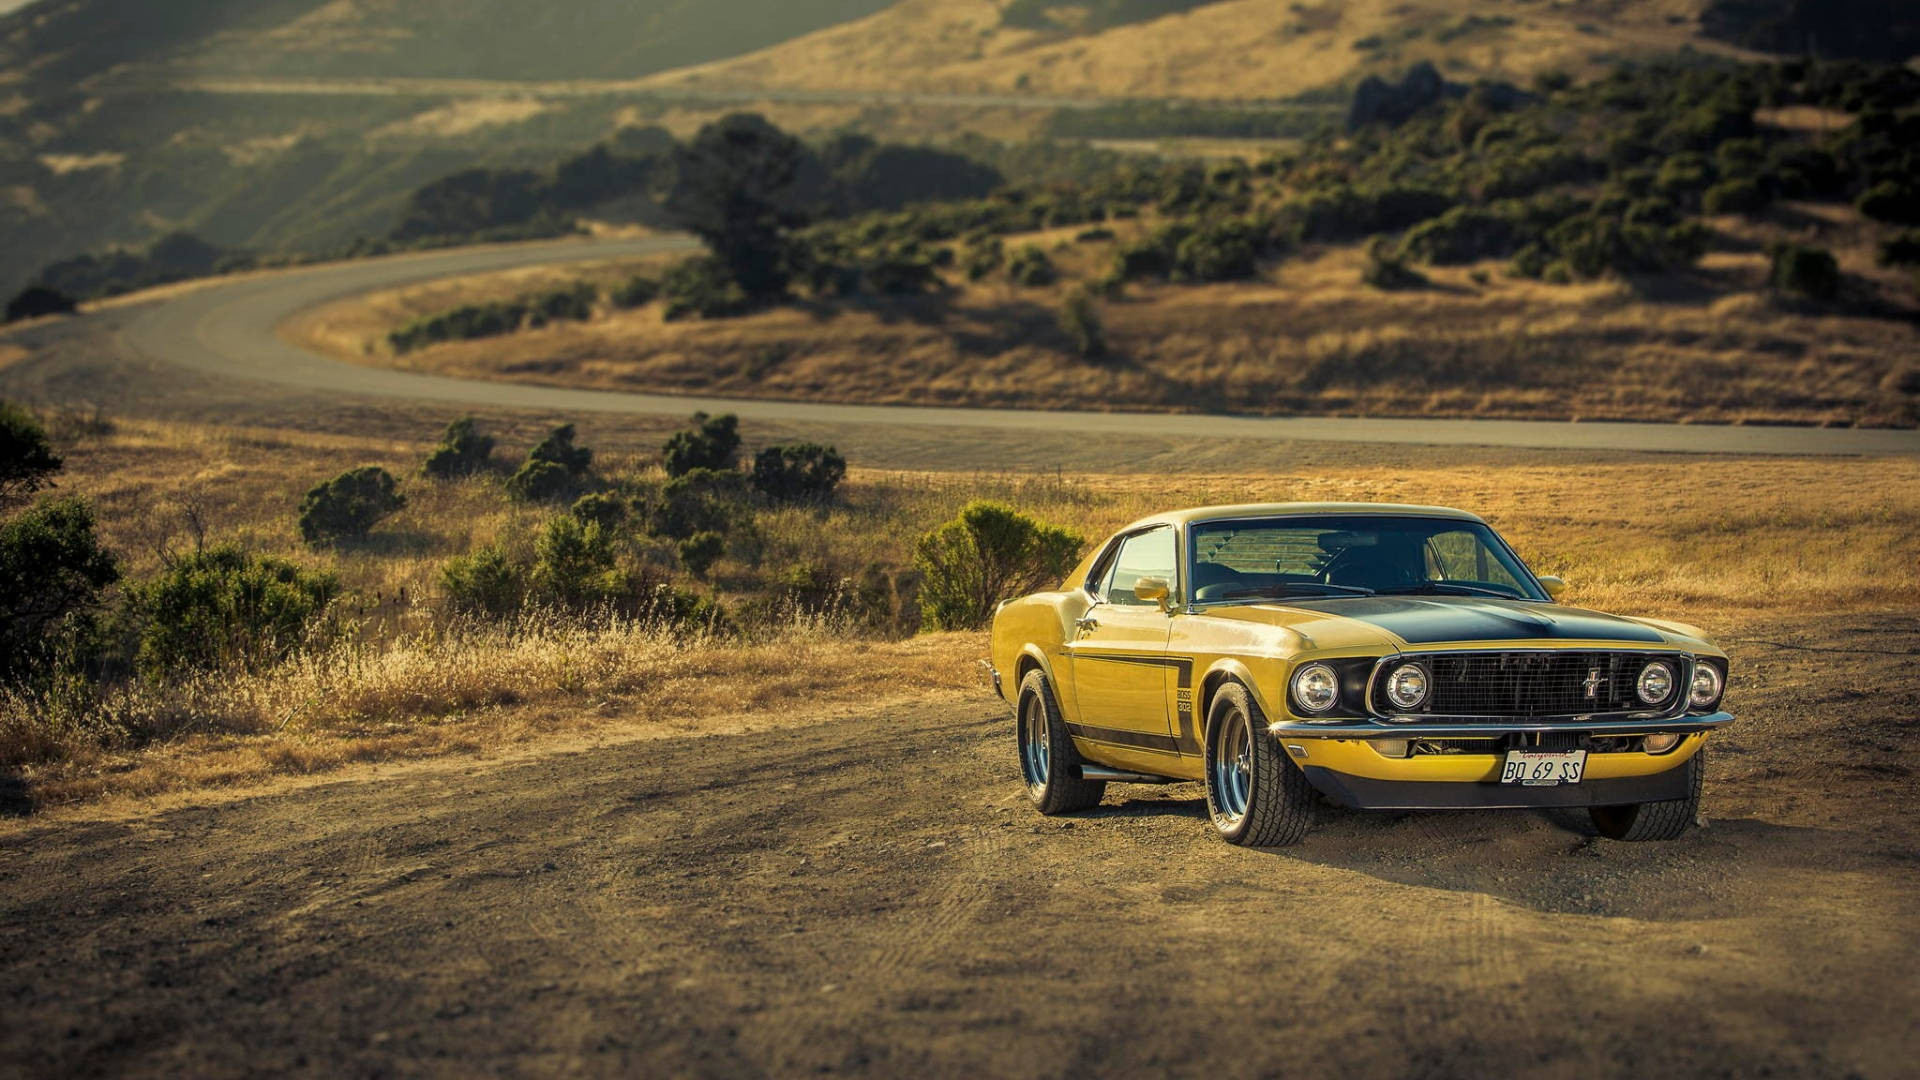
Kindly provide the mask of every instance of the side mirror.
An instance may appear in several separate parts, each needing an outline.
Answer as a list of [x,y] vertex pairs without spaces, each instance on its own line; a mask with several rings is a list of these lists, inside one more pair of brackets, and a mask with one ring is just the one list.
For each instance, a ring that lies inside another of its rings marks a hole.
[[1548,575],[1540,575],[1537,579],[1552,600],[1558,600],[1567,589],[1567,584],[1561,577]]
[[1135,597],[1142,602],[1157,604],[1163,612],[1170,610],[1171,586],[1166,578],[1148,576],[1138,579],[1133,590]]

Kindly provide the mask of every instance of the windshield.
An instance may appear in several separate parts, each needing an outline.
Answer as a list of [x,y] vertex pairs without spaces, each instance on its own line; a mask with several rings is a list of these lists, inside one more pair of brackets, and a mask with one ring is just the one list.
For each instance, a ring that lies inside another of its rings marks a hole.
[[1491,530],[1478,522],[1441,518],[1346,515],[1249,519],[1198,523],[1192,527],[1190,582],[1195,603],[1250,601],[1275,598],[1394,594],[1471,595],[1543,601],[1547,598],[1531,575]]

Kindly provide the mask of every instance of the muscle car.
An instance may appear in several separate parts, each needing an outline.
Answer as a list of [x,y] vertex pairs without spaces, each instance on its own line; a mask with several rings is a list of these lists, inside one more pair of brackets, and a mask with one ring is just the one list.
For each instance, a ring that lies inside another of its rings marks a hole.
[[1109,783],[1204,782],[1212,827],[1229,842],[1253,846],[1288,845],[1305,835],[1319,797],[1360,810],[1585,807],[1598,834],[1619,840],[1671,840],[1697,821],[1707,735],[1733,718],[1721,709],[1729,658],[1694,627],[1664,620],[1619,617],[1559,604],[1563,581],[1534,574],[1481,517],[1454,509],[1408,505],[1292,503],[1188,509],[1142,519],[1097,546],[1057,589],[1001,602],[992,620],[990,665],[995,689],[1015,710],[1018,758],[1029,798],[1043,815],[1096,806]]

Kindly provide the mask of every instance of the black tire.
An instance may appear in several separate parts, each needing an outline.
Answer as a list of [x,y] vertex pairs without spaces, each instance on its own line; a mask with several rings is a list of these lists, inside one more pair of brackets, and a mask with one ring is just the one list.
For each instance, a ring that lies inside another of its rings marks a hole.
[[1254,847],[1278,847],[1299,842],[1312,824],[1315,798],[1311,784],[1268,731],[1268,722],[1243,685],[1230,682],[1221,688],[1209,709],[1205,747],[1205,770],[1209,816],[1218,834],[1232,844]]
[[1083,780],[1080,775],[1081,760],[1072,742],[1047,676],[1036,667],[1022,679],[1016,701],[1016,744],[1028,798],[1041,813],[1051,816],[1090,808],[1099,804],[1104,794],[1105,782]]
[[1625,842],[1664,841],[1677,839],[1697,823],[1703,786],[1705,750],[1702,746],[1682,768],[1688,770],[1688,795],[1685,799],[1615,806],[1590,808],[1590,818],[1597,832],[1604,837]]

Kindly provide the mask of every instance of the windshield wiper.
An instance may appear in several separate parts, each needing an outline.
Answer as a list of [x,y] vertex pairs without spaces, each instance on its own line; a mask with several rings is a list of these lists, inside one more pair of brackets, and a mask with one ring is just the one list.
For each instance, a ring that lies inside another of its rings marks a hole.
[[1524,599],[1519,593],[1493,587],[1449,582],[1430,581],[1417,586],[1378,590],[1383,594],[1401,595],[1418,594],[1457,595],[1488,596],[1505,599]]
[[[1254,586],[1230,590],[1209,600],[1226,600],[1268,597],[1278,598],[1290,595],[1344,595],[1367,596],[1375,594],[1375,590],[1362,587],[1348,586],[1314,582],[1293,582],[1281,584]],[[1295,592],[1306,589],[1327,590],[1327,593]]]

